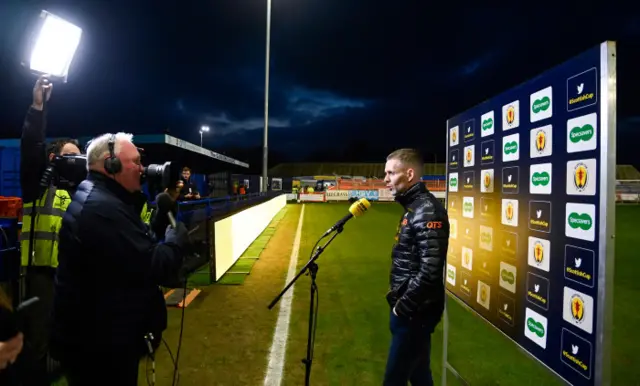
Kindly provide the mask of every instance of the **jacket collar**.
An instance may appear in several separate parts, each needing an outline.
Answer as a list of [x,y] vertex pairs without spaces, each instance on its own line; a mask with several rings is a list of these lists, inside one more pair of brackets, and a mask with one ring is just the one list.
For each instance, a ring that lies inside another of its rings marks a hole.
[[417,182],[404,192],[398,195],[396,195],[395,200],[406,208],[408,206],[416,199],[419,194],[428,192],[426,186],[421,181]]
[[96,185],[104,187],[125,203],[130,204],[135,204],[139,205],[142,200],[146,200],[146,198],[142,192],[136,192],[132,193],[128,191],[114,179],[95,171],[89,171],[87,179],[91,181]]

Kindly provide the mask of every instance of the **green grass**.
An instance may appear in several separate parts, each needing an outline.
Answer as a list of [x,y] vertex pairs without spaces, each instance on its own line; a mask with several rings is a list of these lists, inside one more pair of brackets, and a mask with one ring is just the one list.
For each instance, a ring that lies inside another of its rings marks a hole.
[[[318,260],[319,312],[312,377],[312,385],[380,385],[382,380],[390,337],[388,325],[388,308],[384,296],[387,290],[393,238],[402,210],[397,204],[375,203],[365,217],[353,219],[347,223],[343,234],[339,235]],[[242,385],[262,385],[278,308],[267,310],[266,306],[283,287],[301,205],[293,204],[262,233],[271,237],[259,260],[252,259],[251,275],[225,275],[226,280],[242,280],[243,285],[207,285],[186,311],[180,369],[182,386],[207,384]],[[498,331],[450,299],[449,361],[471,385],[560,385],[543,366],[528,357]],[[636,304],[640,296],[637,219],[640,215],[640,206],[618,206],[616,213],[617,219],[613,347],[612,360],[614,385],[640,385],[640,368],[636,364],[637,343],[640,339],[640,313]],[[306,353],[309,289],[310,277],[302,276],[295,286],[283,385],[304,385],[304,366],[301,362]],[[316,239],[348,210],[348,204],[306,204],[298,268],[306,263]],[[436,384],[440,380],[442,364],[442,323],[433,335],[432,368]],[[175,355],[180,323],[181,310],[169,309],[169,327],[164,335]],[[171,369],[167,351],[163,347],[158,354],[158,385],[170,384]],[[144,362],[141,368],[140,384],[144,384]],[[454,377],[448,374],[449,385],[457,384]],[[249,259],[241,258],[238,264],[249,264]]]
[[233,274],[226,273],[217,283],[217,284],[224,285],[239,285],[243,284],[247,275],[243,273],[239,273]]
[[[402,211],[398,204],[375,204],[365,217],[352,220],[318,260],[319,270],[317,280],[320,297],[320,306],[316,337],[312,382],[317,385],[380,385],[383,376],[390,336],[388,325],[388,309],[384,296],[387,290],[390,264],[390,255],[395,229]],[[529,358],[497,330],[451,299],[449,305],[450,328],[448,360],[471,385],[558,385],[562,383],[537,362]],[[636,305],[640,296],[639,263],[636,255],[638,232],[635,224],[640,215],[640,206],[617,207],[617,220],[613,352],[612,357],[613,377],[612,384],[629,385],[640,384],[640,371],[634,366],[640,334],[636,326],[640,324],[640,314]],[[304,379],[304,366],[300,361],[306,354],[307,325],[309,297],[309,278],[304,276],[296,283],[287,355],[285,385],[300,385]],[[299,268],[307,261],[312,247],[318,237],[346,212],[348,205],[329,204],[325,205],[306,205],[300,256],[298,264]],[[432,368],[436,382],[440,380],[442,364],[442,322],[433,335]],[[449,384],[456,384],[455,378],[449,373]]]

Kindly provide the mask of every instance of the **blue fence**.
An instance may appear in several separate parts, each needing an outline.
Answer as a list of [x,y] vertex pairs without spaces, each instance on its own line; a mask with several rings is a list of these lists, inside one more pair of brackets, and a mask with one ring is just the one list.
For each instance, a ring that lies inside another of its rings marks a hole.
[[21,197],[20,174],[20,153],[19,148],[5,148],[0,150],[0,196],[15,197]]
[[239,195],[180,202],[179,207],[178,220],[182,221],[189,227],[190,224],[197,224],[208,219],[215,219],[224,217],[245,208],[267,200],[283,193],[281,192],[262,192],[258,193],[252,193],[241,196]]

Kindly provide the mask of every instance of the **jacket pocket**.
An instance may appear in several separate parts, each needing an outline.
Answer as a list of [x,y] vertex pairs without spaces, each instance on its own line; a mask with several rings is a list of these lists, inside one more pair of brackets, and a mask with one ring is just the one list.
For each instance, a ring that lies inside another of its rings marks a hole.
[[387,302],[388,302],[390,306],[394,306],[398,300],[404,293],[405,292],[408,285],[410,279],[406,278],[401,284],[394,288],[389,291],[388,292],[386,296]]

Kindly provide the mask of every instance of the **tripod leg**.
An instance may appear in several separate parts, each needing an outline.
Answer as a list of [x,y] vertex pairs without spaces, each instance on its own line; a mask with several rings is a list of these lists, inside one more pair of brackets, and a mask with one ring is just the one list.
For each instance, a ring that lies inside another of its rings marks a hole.
[[312,359],[313,334],[314,326],[316,322],[315,317],[314,308],[316,289],[316,285],[315,280],[316,274],[318,267],[314,262],[309,268],[311,278],[310,295],[309,315],[308,328],[307,353],[306,359],[303,361],[306,367],[305,370],[305,386],[309,386],[310,382]]

